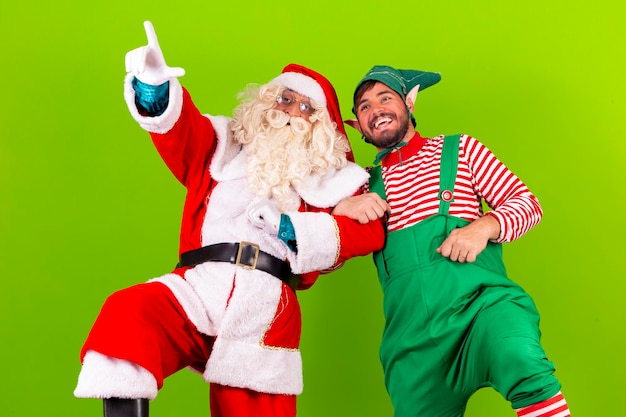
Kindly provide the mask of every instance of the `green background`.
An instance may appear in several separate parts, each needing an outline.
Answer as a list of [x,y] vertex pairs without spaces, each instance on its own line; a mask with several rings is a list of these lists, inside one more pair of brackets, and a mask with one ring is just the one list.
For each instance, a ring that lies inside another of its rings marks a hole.
[[[491,148],[538,196],[546,213],[541,224],[520,241],[505,245],[505,257],[510,275],[533,295],[542,315],[543,341],[575,417],[626,416],[624,365],[624,153],[625,149],[624,8],[620,0],[569,2],[561,0],[400,2],[320,0],[314,2],[240,1],[169,2],[44,2],[40,0],[5,3],[0,11],[0,78],[3,84],[0,106],[0,254],[3,289],[0,293],[0,413],[4,416],[99,416],[102,402],[72,397],[79,368],[78,351],[104,299],[110,292],[170,271],[176,260],[183,190],[160,160],[148,137],[129,115],[122,97],[125,52],[146,43],[142,21],[152,20],[168,63],[188,71],[181,80],[203,112],[230,115],[238,93],[250,82],[266,83],[291,61],[323,72],[336,85],[345,118],[350,117],[352,87],[375,64],[442,72],[442,82],[418,96],[416,112],[419,130],[425,135],[470,133]],[[342,270],[322,278],[310,291],[302,292],[305,392],[299,399],[299,416],[392,416],[376,354],[382,326],[381,295],[369,256],[350,261]],[[208,416],[207,386],[197,374],[184,370],[168,379],[151,408],[151,416]],[[508,404],[492,390],[482,390],[470,400],[467,417],[513,416]],[[375,153],[350,131],[357,162],[369,164]]]

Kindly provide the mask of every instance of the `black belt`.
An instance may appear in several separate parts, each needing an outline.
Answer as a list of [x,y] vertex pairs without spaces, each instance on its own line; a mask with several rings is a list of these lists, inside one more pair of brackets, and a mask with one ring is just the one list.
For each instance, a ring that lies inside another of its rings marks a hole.
[[282,280],[295,290],[299,277],[292,274],[291,269],[288,263],[277,258],[260,250],[258,245],[250,242],[242,242],[240,243],[222,243],[210,245],[186,252],[180,255],[180,261],[177,267],[194,266],[207,261],[229,262],[246,269],[257,269],[270,274]]

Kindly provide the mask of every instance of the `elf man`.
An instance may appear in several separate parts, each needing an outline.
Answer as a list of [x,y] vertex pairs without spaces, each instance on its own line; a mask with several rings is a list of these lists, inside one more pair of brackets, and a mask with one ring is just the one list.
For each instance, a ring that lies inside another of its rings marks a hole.
[[187,366],[200,372],[210,385],[211,416],[295,416],[296,397],[303,389],[300,351],[301,315],[295,289],[309,289],[320,273],[332,270],[353,256],[364,255],[382,247],[384,234],[381,222],[363,223],[329,213],[340,200],[358,193],[369,175],[355,163],[342,123],[337,97],[331,84],[322,75],[300,65],[287,65],[280,75],[249,93],[231,117],[202,115],[178,80],[184,69],[167,67],[150,21],[144,23],[149,45],[130,51],[126,57],[125,98],[132,116],[148,133],[168,168],[187,189],[180,239],[180,263],[173,272],[117,292],[107,299],[81,351],[82,367],[75,392],[76,397],[103,398],[105,417],[147,416],[149,400],[155,398],[166,377]]
[[[374,66],[358,83],[353,97],[355,120],[349,121],[378,152],[369,185],[372,194],[364,194],[342,201],[334,210],[366,222],[385,211],[389,212],[385,247],[373,254],[384,296],[385,325],[380,351],[386,385],[397,417],[461,417],[471,396],[481,387],[493,387],[507,399],[520,417],[565,417],[570,415],[552,364],[540,344],[539,315],[531,297],[508,277],[502,259],[502,244],[520,238],[541,221],[542,209],[535,195],[484,145],[468,134],[425,138],[415,131],[414,106],[417,93],[439,82],[439,73]],[[378,202],[378,212],[369,208],[372,199]],[[483,213],[483,201],[492,209]],[[362,211],[359,204],[369,202]]]

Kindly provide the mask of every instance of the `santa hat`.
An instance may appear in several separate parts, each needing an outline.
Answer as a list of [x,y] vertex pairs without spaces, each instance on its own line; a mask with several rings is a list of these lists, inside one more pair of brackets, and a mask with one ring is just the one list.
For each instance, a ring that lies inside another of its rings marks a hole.
[[[348,138],[344,128],[337,96],[335,90],[330,82],[322,75],[306,67],[296,64],[290,64],[285,67],[280,75],[273,79],[270,83],[278,83],[302,95],[306,96],[327,108],[331,121],[336,125],[336,129],[345,137]],[[347,154],[349,160],[354,161],[351,150]]]

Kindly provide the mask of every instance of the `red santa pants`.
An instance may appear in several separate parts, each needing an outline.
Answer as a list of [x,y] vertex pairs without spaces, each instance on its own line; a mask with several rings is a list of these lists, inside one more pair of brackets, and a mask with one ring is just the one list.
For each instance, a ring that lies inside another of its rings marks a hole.
[[[81,351],[81,362],[89,349],[107,356],[126,360],[137,364],[154,374],[159,390],[162,386],[164,378],[186,367],[191,367],[202,372],[210,355],[214,338],[200,333],[186,315],[184,310],[168,287],[158,281],[136,285],[116,292],[106,300],[93,326]],[[296,415],[296,396],[255,392],[249,389],[211,384],[210,393],[211,415],[215,417],[227,416],[231,417],[257,415],[261,416],[292,417]],[[298,345],[300,334],[298,330],[289,344]],[[282,332],[282,337],[291,332]]]

